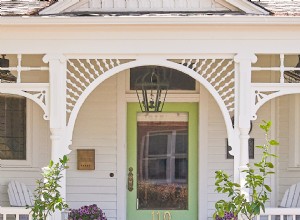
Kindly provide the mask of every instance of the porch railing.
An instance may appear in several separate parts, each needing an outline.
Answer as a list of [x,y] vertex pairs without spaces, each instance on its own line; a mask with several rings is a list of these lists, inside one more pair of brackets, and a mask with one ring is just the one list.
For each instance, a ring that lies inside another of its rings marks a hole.
[[265,213],[263,213],[255,219],[258,220],[266,220],[264,219],[271,220],[275,219],[278,220],[296,220],[296,217],[299,216],[298,218],[299,220],[300,214],[300,208],[266,208]]
[[29,217],[29,219],[27,220],[31,220],[33,219],[31,214],[30,213],[31,210],[24,207],[0,207],[0,218],[1,220],[1,216],[3,220],[7,220],[9,216],[14,215],[16,220],[19,220],[21,215],[28,215]]

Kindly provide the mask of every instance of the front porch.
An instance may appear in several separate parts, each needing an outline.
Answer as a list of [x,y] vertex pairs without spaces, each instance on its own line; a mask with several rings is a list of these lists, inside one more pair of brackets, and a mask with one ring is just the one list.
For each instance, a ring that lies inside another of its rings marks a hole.
[[[227,34],[218,36],[214,42],[204,38],[191,41],[178,38],[180,33],[175,27],[169,28],[168,43],[161,39],[154,42],[153,38],[166,37],[159,26],[145,34],[139,26],[130,27],[144,42],[137,42],[129,32],[123,37],[121,27],[110,28],[92,23],[89,31],[95,32],[88,43],[75,37],[81,34],[71,25],[57,31],[63,33],[56,42],[57,52],[53,48],[53,42],[45,32],[37,32],[36,26],[31,27],[36,34],[36,41],[23,45],[23,38],[13,34],[19,32],[18,27],[10,27],[11,31],[3,38],[7,43],[1,50],[10,61],[9,69],[17,78],[17,83],[0,83],[0,93],[27,97],[27,123],[26,161],[0,160],[0,217],[8,214],[28,214],[28,209],[10,207],[6,190],[8,182],[12,180],[19,180],[33,190],[42,168],[52,159],[56,161],[65,154],[69,154],[70,162],[62,186],[62,192],[71,208],[78,208],[83,205],[96,204],[103,209],[109,219],[125,220],[127,215],[127,175],[128,171],[127,150],[127,103],[138,102],[135,91],[130,89],[130,68],[144,66],[160,66],[171,69],[175,69],[195,80],[195,89],[191,91],[169,91],[165,103],[198,103],[198,160],[197,167],[198,173],[197,190],[197,220],[211,219],[214,210],[214,203],[222,197],[214,191],[214,171],[221,169],[228,171],[236,181],[243,183],[244,177],[239,172],[248,162],[252,163],[259,159],[260,154],[259,150],[254,150],[254,159],[249,159],[248,144],[250,121],[253,121],[253,128],[250,134],[256,146],[264,142],[263,133],[257,128],[262,120],[270,120],[274,123],[271,136],[279,141],[281,146],[273,152],[279,154],[279,159],[273,161],[277,169],[276,174],[268,180],[273,190],[267,207],[278,207],[286,189],[300,180],[298,137],[299,128],[300,88],[299,83],[288,83],[285,78],[287,71],[300,71],[297,66],[299,50],[291,45],[288,39],[279,39],[275,42],[262,44],[273,36],[261,36],[262,40],[258,43],[254,40],[238,40],[225,44]],[[77,149],[95,149],[95,170],[78,170],[77,165]],[[273,215],[300,215],[299,209],[287,209],[267,208],[266,214],[270,220]],[[246,38],[246,34],[228,32],[228,34],[240,39]],[[193,33],[197,26],[186,28],[186,33]],[[227,153],[226,138],[233,150]],[[107,34],[102,40],[97,38],[99,32]],[[204,30],[203,36],[211,35],[211,30]],[[123,44],[110,39],[127,38],[127,40],[119,39]],[[234,159],[227,159],[228,153],[234,155]],[[69,38],[73,43],[62,43]],[[149,39],[153,30],[156,35]],[[248,45],[254,46],[250,51]],[[231,119],[235,118],[233,127]],[[74,43],[80,46],[74,48]],[[101,44],[101,48],[94,47]],[[59,215],[54,219],[60,219]]]

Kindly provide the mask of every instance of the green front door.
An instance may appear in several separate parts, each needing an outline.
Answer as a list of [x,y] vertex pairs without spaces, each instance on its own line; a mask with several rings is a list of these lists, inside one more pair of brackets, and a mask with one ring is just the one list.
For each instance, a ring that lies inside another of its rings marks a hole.
[[164,105],[163,113],[141,113],[138,103],[129,103],[127,107],[127,193],[127,220],[194,220],[198,219],[198,103],[168,103]]

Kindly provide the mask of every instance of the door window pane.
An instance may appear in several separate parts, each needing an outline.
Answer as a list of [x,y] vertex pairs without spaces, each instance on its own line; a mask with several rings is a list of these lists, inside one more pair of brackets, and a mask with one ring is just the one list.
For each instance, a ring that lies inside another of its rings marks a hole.
[[184,210],[188,209],[188,121],[152,121],[147,120],[145,121],[138,121],[137,126],[137,135],[138,155],[137,159],[138,167],[138,187],[137,192],[139,208],[143,210],[163,209]]

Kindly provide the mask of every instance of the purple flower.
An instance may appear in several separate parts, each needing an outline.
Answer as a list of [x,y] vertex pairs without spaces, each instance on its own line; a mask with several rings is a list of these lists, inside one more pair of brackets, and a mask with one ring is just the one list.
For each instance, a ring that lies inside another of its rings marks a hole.
[[233,215],[235,214],[231,212],[227,213],[229,212],[225,212],[224,217],[222,217],[216,216],[216,220],[238,220],[237,216]]
[[87,206],[83,206],[78,209],[71,209],[69,215],[69,220],[95,220],[93,219],[100,220],[107,220],[106,216],[100,208],[98,208],[96,204],[92,204],[94,205]]

